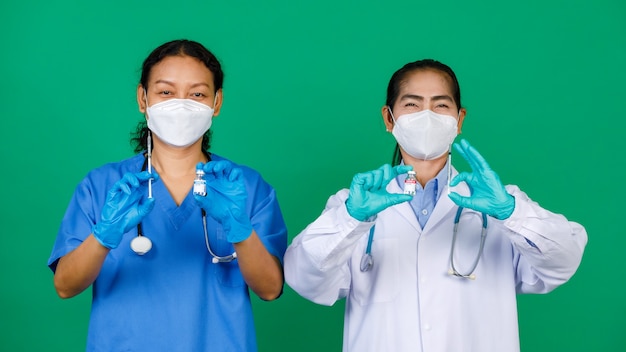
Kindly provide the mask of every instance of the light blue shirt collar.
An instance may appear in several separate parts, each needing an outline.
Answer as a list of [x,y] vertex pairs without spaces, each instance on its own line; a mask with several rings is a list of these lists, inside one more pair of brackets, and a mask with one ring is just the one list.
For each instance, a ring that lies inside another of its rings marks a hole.
[[[443,190],[448,181],[448,173],[449,161],[444,166],[434,178],[428,181],[423,188],[419,182],[416,186],[416,193],[412,200],[409,203],[415,214],[422,228],[423,228],[432,213],[437,202],[440,198]],[[396,177],[396,181],[401,189],[403,189],[407,174],[401,174]],[[401,164],[404,165],[403,161]]]

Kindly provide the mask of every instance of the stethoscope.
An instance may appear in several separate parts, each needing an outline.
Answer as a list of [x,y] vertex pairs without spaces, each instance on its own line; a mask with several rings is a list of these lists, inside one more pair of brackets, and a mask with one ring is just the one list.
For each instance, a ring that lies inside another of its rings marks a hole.
[[[139,255],[143,255],[150,251],[152,247],[152,241],[147,237],[143,233],[141,222],[137,226],[137,236],[131,241],[130,246],[133,251]],[[237,259],[237,254],[234,250],[232,254],[224,256],[217,256],[212,250],[209,243],[206,217],[206,213],[203,208],[201,212],[205,242],[206,247],[212,258],[212,263],[216,264],[219,263],[227,263]],[[147,142],[147,156],[142,167],[142,171],[148,170],[151,173],[151,135],[149,131]],[[152,186],[150,178],[148,190],[148,197],[152,198]],[[208,161],[211,157],[207,155]]]
[[[478,253],[469,271],[465,274],[461,273],[455,268],[454,261],[454,252],[457,235],[458,226],[463,209],[463,207],[458,207],[454,221],[453,233],[449,259],[450,267],[447,274],[455,276],[474,280],[475,278],[474,272],[478,264],[483,252],[487,231],[487,218],[486,214],[482,213],[482,224],[480,244]],[[365,252],[361,259],[360,266],[361,272],[365,272],[370,271],[373,266],[374,262],[371,250],[374,234],[375,226],[372,226],[369,232],[368,240]]]

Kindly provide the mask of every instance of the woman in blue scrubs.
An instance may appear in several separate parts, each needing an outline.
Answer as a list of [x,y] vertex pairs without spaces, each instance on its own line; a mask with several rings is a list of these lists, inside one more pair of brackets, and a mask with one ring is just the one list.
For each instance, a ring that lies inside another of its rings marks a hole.
[[[134,140],[138,154],[128,159],[104,165],[90,172],[77,187],[65,214],[48,264],[54,273],[54,285],[60,297],[70,299],[92,286],[93,298],[87,345],[87,351],[256,351],[256,340],[248,287],[263,300],[273,300],[280,296],[283,288],[282,258],[287,245],[287,233],[274,190],[256,171],[208,151],[212,121],[220,112],[223,102],[223,73],[218,59],[201,44],[187,40],[175,40],[159,46],[146,58],[136,93],[139,110],[145,117],[138,127]],[[192,187],[198,170],[203,171],[206,182],[206,195],[193,194]]]

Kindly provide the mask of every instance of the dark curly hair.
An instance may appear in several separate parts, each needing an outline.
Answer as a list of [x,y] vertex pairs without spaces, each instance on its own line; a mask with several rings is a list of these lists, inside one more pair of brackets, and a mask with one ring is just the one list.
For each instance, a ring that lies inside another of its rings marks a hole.
[[[198,42],[184,39],[170,41],[161,45],[152,51],[148,57],[143,61],[140,83],[147,90],[150,75],[152,67],[167,57],[182,55],[193,57],[203,62],[213,75],[215,90],[216,91],[222,88],[224,76],[220,63],[215,55]],[[135,131],[131,133],[131,145],[134,145],[134,151],[137,153],[147,149],[147,143],[148,127],[144,118],[138,124]],[[202,149],[206,152],[210,147],[211,132],[209,129],[202,138]]]

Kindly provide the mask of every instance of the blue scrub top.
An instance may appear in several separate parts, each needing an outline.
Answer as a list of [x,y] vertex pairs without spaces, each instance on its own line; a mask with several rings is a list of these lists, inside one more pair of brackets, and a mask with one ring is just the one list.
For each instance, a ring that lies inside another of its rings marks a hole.
[[[153,184],[154,209],[142,220],[143,234],[153,241],[153,248],[142,257],[131,250],[130,242],[137,234],[136,228],[125,234],[119,246],[110,251],[93,286],[93,298],[87,345],[87,351],[257,351],[256,339],[248,288],[236,262],[213,264],[206,248],[200,209],[190,191],[180,206],[176,205],[163,183],[158,181]],[[127,172],[140,172],[144,161],[143,153],[121,162],[107,164],[90,172],[78,186],[70,202],[60,228],[48,265],[54,272],[58,259],[79,246],[92,231],[92,227],[99,219],[109,189]],[[247,211],[250,216],[253,227],[268,251],[282,261],[287,244],[287,232],[274,190],[256,171],[241,165],[248,193]],[[220,225],[207,215],[208,235],[212,250],[219,256],[231,254],[234,250]],[[225,159],[212,153],[211,159],[216,161]]]

